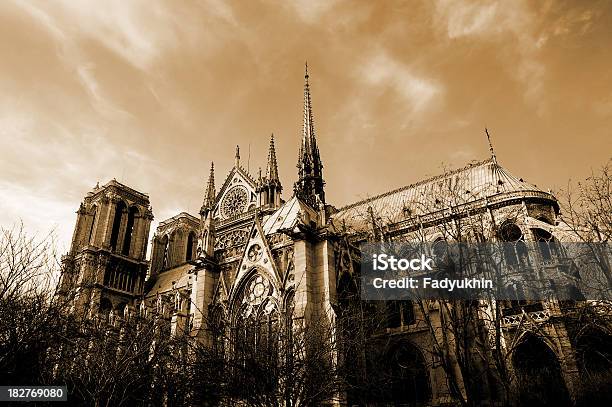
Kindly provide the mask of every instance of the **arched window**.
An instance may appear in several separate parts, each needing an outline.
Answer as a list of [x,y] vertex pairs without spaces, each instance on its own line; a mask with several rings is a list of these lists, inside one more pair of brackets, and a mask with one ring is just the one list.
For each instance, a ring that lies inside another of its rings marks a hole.
[[127,206],[123,201],[119,201],[116,205],[114,218],[112,226],[111,236],[110,241],[110,245],[113,251],[117,251],[119,248],[119,242],[120,230],[122,225],[122,221],[127,211]]
[[88,244],[94,244],[95,237],[94,233],[96,224],[98,219],[98,210],[97,205],[94,205],[91,217],[91,223],[89,232],[88,237]]
[[533,234],[543,261],[546,262],[551,261],[557,254],[557,250],[554,238],[551,233],[543,229],[537,228],[532,230]]
[[279,330],[280,324],[279,311],[276,301],[272,298],[273,288],[268,279],[260,274],[254,274],[244,286],[243,291],[237,301],[238,310],[234,318],[235,339],[237,350],[241,353],[240,357],[245,361],[270,363],[276,361],[278,349]]
[[193,260],[193,256],[195,252],[195,246],[197,241],[196,238],[195,232],[191,231],[189,234],[187,239],[186,256],[185,260],[188,261]]
[[506,221],[501,226],[499,230],[498,236],[503,246],[504,259],[506,263],[506,265],[512,268],[518,268],[521,266],[525,266],[529,263],[528,258],[528,252],[524,240],[523,233],[517,224],[511,221]]
[[407,342],[402,342],[390,350],[386,357],[386,363],[382,367],[386,370],[382,373],[385,376],[383,381],[385,389],[382,394],[386,401],[390,402],[394,405],[405,405],[409,406],[426,404],[431,398],[431,392],[429,384],[428,370],[422,356],[420,351],[413,345]]
[[130,255],[130,250],[132,239],[134,225],[136,216],[138,215],[138,208],[134,206],[129,209],[126,227],[123,246],[122,254],[128,256]]

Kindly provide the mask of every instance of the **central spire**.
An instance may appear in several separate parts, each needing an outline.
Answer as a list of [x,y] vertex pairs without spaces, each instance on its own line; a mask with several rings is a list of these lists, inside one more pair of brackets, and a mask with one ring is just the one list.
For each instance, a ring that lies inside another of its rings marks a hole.
[[297,165],[298,171],[298,180],[294,186],[295,194],[300,198],[315,207],[325,203],[324,188],[324,183],[322,175],[322,165],[319,151],[316,139],[310,90],[308,68],[307,62],[305,68],[304,102],[303,115],[303,130]]
[[304,97],[303,120],[303,127],[302,148],[305,152],[311,150],[311,146],[314,144],[316,146],[314,125],[312,109],[312,103],[310,94],[309,81],[308,66],[306,61],[305,68],[305,76]]

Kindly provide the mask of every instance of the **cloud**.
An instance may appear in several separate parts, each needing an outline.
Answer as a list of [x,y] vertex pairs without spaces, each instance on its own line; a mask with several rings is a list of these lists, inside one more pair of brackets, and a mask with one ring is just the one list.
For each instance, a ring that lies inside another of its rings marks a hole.
[[368,62],[359,68],[358,74],[363,77],[372,85],[381,86],[392,90],[408,103],[411,113],[421,112],[432,105],[437,98],[442,94],[443,89],[441,85],[430,79],[416,75],[409,67],[399,62],[391,57],[385,52],[378,52],[368,58]]
[[22,221],[28,235],[45,236],[51,232],[58,237],[57,243],[61,246],[57,248],[60,253],[66,252],[71,239],[72,231],[76,218],[75,212],[78,207],[78,201],[59,200],[52,194],[41,194],[38,190],[27,188],[17,183],[0,180],[0,194],[3,198],[2,207],[2,213],[0,217],[0,227],[10,229]]
[[[104,182],[113,177],[122,177],[121,181],[135,186],[148,182],[152,176],[147,170],[158,165],[141,151],[137,152],[123,145],[113,143],[107,135],[105,126],[90,125],[91,117],[86,109],[81,110],[78,121],[63,120],[54,112],[49,112],[35,104],[24,101],[18,105],[13,105],[9,97],[4,100],[0,96],[0,139],[7,141],[0,151],[0,196],[0,225],[8,226],[21,219],[28,231],[47,233],[54,227],[62,243],[70,241],[76,207],[86,192],[99,180]],[[69,106],[64,106],[67,112],[75,110]]]
[[[97,42],[136,68],[144,70],[153,64],[168,50],[172,49],[181,42],[208,41],[210,36],[206,34],[213,28],[210,23],[213,20],[236,26],[236,21],[231,7],[224,0],[207,0],[201,3],[201,8],[205,15],[198,16],[184,9],[181,4],[159,0],[134,0],[130,1],[116,0],[97,1],[93,0],[50,0],[36,5],[25,2],[14,3],[29,14],[42,25],[63,45],[71,48],[77,43],[88,39]],[[87,44],[79,44],[84,48]]]
[[498,11],[498,3],[488,4],[480,6],[474,3],[466,4],[461,4],[455,7],[450,6],[450,3],[445,2],[441,2],[437,4],[444,10],[443,13],[446,13],[448,34],[449,38],[459,38],[459,37],[483,33],[490,30],[500,30],[499,26],[492,24],[495,20],[496,15]]
[[89,62],[76,67],[77,75],[78,79],[90,97],[92,106],[101,116],[115,120],[124,119],[130,116],[129,112],[122,109],[108,96],[104,92],[94,74],[95,70],[95,66]]
[[37,6],[21,2],[16,3],[42,24],[63,43],[67,41],[72,42],[85,38],[93,39],[135,66],[143,69],[159,56],[161,47],[169,45],[173,37],[172,25],[168,22],[169,14],[158,1],[134,1],[126,2],[118,0],[110,0],[102,2],[84,0],[78,1],[60,0],[41,3]]
[[542,103],[543,86],[546,70],[538,51],[546,43],[546,38],[537,34],[537,21],[534,15],[534,11],[529,8],[525,1],[501,2],[485,1],[474,2],[465,0],[461,1],[439,0],[436,4],[436,25],[441,22],[449,39],[469,38],[489,42],[493,41],[500,44],[499,55],[505,60],[505,64],[518,81],[524,84],[524,99],[536,107],[542,114],[546,108]]
[[321,17],[335,6],[338,2],[338,0],[294,0],[287,3],[296,13],[301,20],[307,23],[316,23]]

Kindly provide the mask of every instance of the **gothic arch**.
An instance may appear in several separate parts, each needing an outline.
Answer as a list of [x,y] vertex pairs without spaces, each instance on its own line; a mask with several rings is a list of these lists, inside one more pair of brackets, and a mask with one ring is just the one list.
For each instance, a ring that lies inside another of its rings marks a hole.
[[591,326],[581,332],[576,339],[576,357],[583,384],[582,405],[593,405],[597,404],[608,405],[612,405],[612,333],[597,326]]
[[532,228],[531,231],[541,257],[543,261],[550,261],[559,256],[561,248],[558,244],[558,242],[554,235],[547,230],[540,228]]
[[577,340],[578,361],[581,367],[587,374],[594,370],[607,369],[612,369],[612,334],[609,333],[598,327],[590,327],[580,334]]
[[387,398],[385,401],[390,402],[394,405],[418,406],[427,404],[431,399],[432,395],[431,390],[429,370],[425,362],[423,354],[419,348],[411,342],[406,340],[401,340],[389,349],[384,358],[383,373],[383,382],[387,388],[383,389],[382,396]]
[[507,219],[502,222],[497,232],[497,239],[501,242],[504,260],[507,266],[519,270],[523,269],[523,267],[529,264],[528,250],[525,241],[525,233],[517,223],[512,219]]
[[255,354],[270,358],[277,356],[278,342],[281,324],[281,308],[277,297],[278,291],[274,286],[269,275],[258,268],[253,268],[242,280],[236,288],[233,298],[230,302],[230,310],[233,339],[237,352],[241,352],[242,358],[250,358],[249,353]]
[[269,282],[271,289],[270,294],[276,297],[281,292],[275,276],[267,270],[259,266],[253,266],[238,280],[230,291],[229,298],[229,306],[230,312],[234,315],[236,311],[237,302],[241,300],[245,292],[248,288],[248,286],[255,276],[259,275]]
[[525,333],[512,353],[512,363],[514,367],[517,380],[517,393],[520,405],[546,405],[563,406],[570,405],[570,400],[561,369],[561,365],[556,353],[545,338],[539,337],[531,333]]

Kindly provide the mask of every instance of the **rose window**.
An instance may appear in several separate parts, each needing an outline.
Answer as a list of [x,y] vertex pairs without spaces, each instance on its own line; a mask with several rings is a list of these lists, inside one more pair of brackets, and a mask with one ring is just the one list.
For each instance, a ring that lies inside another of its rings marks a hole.
[[244,188],[240,187],[234,187],[228,192],[223,200],[221,207],[225,217],[231,217],[241,213],[245,210],[247,204],[248,199],[247,192]]

